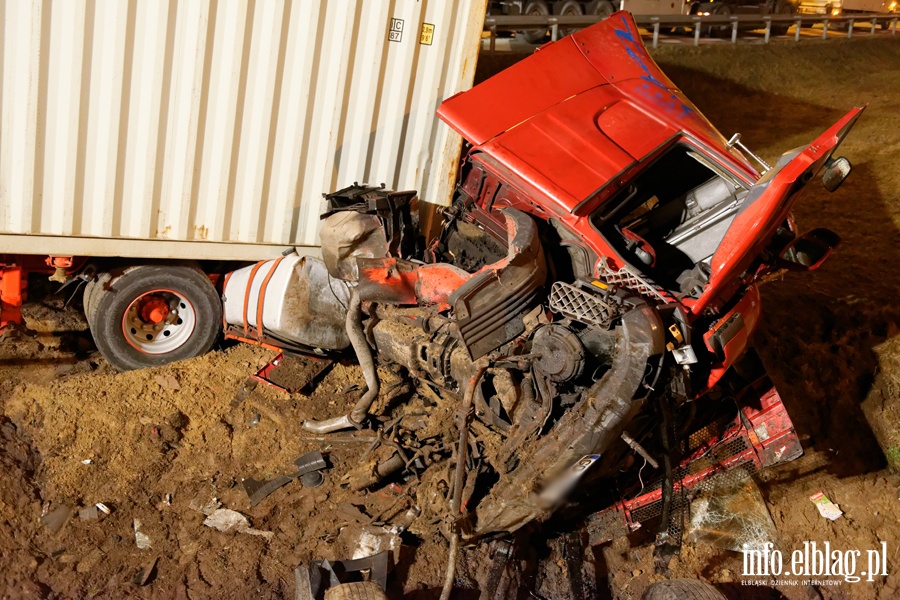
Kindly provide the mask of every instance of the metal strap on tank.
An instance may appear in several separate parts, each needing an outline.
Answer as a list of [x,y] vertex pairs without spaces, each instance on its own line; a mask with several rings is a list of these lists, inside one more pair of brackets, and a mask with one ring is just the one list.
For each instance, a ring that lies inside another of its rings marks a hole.
[[269,283],[278,267],[285,257],[281,256],[275,260],[270,270],[264,279],[260,288],[257,305],[257,314],[256,333],[258,341],[262,342],[264,335],[263,312],[266,291]]
[[249,275],[245,292],[243,308],[243,329],[245,335],[249,335],[248,312],[250,292],[255,277],[258,271],[266,261],[259,261],[252,269]]
[[[229,270],[224,276],[222,285],[221,289],[221,293],[224,307],[225,294],[225,290],[233,272]],[[227,329],[228,325],[224,308],[222,314],[222,321],[223,331]]]

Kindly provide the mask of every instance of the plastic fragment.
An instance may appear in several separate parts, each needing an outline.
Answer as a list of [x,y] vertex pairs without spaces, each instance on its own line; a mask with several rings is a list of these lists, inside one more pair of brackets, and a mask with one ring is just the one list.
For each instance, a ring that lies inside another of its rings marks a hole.
[[252,535],[256,535],[270,539],[273,537],[274,533],[269,531],[263,531],[252,528],[247,518],[239,512],[228,509],[219,508],[214,511],[205,519],[203,524],[223,532],[235,531]]
[[135,518],[133,521],[133,526],[135,534],[135,540],[137,548],[143,550],[151,547],[151,541],[149,536],[140,531],[142,524],[139,519]]
[[833,521],[839,519],[843,514],[843,512],[838,505],[834,503],[821,491],[820,491],[810,496],[810,499],[816,506],[819,512],[823,517]]

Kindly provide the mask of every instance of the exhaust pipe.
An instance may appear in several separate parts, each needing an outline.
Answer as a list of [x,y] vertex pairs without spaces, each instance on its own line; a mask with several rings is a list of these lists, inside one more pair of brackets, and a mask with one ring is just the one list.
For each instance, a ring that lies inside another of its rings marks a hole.
[[352,287],[346,320],[346,328],[347,334],[356,355],[357,360],[362,369],[367,388],[363,395],[348,414],[323,421],[308,420],[303,423],[302,428],[306,431],[319,434],[327,433],[350,428],[360,429],[367,416],[369,409],[378,395],[380,386],[377,370],[371,348],[368,343],[362,325],[362,317],[361,302],[357,288]]

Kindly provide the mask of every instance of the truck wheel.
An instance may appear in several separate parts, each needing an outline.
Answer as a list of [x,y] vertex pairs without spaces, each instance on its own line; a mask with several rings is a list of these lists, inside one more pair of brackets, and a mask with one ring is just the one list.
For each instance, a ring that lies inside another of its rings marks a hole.
[[86,319],[90,328],[93,329],[93,320],[96,310],[99,298],[102,294],[95,293],[99,290],[108,285],[111,278],[109,273],[103,272],[96,275],[96,278],[88,282],[83,293],[83,306]]
[[387,597],[379,585],[370,581],[368,582],[356,582],[338,585],[325,591],[325,600],[387,600]]
[[607,18],[617,10],[609,0],[596,0],[588,5],[586,13],[591,15],[600,16],[601,20]]
[[216,290],[205,275],[194,269],[182,266],[139,266],[128,269],[116,278],[107,273],[100,276],[90,291],[85,310],[96,346],[110,363],[119,370],[128,370],[152,366],[157,366],[203,354],[209,350],[217,338],[221,327],[222,305]]
[[[796,13],[793,4],[789,2],[783,2],[778,4],[775,11],[774,16],[790,16]],[[785,24],[780,23],[776,24],[773,23],[770,30],[772,35],[786,35],[791,26],[789,23]]]
[[[732,29],[732,24],[718,24],[714,25],[709,25],[708,32],[709,37],[723,38],[730,37]],[[733,13],[731,6],[722,2],[718,2],[713,4],[709,14],[713,15],[726,17],[730,17]]]
[[[562,2],[557,2],[554,6],[554,14],[557,16],[581,16],[585,13],[582,4],[576,0],[566,0]],[[574,28],[561,29],[559,31],[559,37],[564,37],[578,30]]]
[[714,587],[702,581],[690,579],[675,579],[656,583],[646,588],[640,600],[726,600],[725,596]]
[[[522,14],[526,16],[550,16],[550,10],[546,1],[542,0],[531,0],[525,3]],[[520,32],[525,41],[532,44],[536,44],[543,41],[547,33],[547,29],[535,29]]]

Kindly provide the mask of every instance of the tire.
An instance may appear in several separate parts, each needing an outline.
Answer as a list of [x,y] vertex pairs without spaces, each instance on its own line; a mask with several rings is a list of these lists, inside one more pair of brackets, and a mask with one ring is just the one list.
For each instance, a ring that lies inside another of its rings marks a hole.
[[[789,2],[781,2],[776,7],[774,15],[777,16],[787,16],[796,14],[795,13],[794,5]],[[773,24],[771,27],[771,34],[781,36],[787,34],[791,26],[790,24]]]
[[702,581],[690,579],[675,579],[656,583],[646,588],[640,600],[727,600],[725,596],[714,587]]
[[85,288],[83,296],[83,306],[86,319],[90,328],[93,329],[93,321],[97,309],[98,299],[102,294],[97,293],[98,290],[102,290],[109,282],[112,277],[109,273],[104,272],[98,274],[96,278],[88,282]]
[[[730,37],[732,28],[731,24],[720,24],[708,26],[707,32],[709,37],[721,38]],[[719,2],[714,3],[710,11],[710,15],[723,16],[731,16],[733,13],[731,6],[725,3]]]
[[[529,0],[524,6],[522,14],[528,16],[534,15],[545,16],[550,16],[550,10],[549,6],[545,0]],[[534,30],[528,30],[520,32],[525,41],[532,44],[537,44],[543,41],[547,33],[548,29],[536,29]]]
[[338,585],[327,590],[324,597],[325,600],[388,600],[387,596],[378,584],[370,581],[371,582],[357,582]]
[[598,16],[601,16],[603,20],[607,18],[617,10],[609,0],[596,0],[590,4],[587,9],[587,14]]
[[[554,6],[554,15],[559,16],[580,16],[584,15],[584,10],[582,4],[576,0],[566,0],[561,2],[557,2]],[[559,31],[559,37],[565,37],[578,30],[573,28],[565,29],[560,28]]]
[[116,277],[106,272],[100,276],[90,292],[85,312],[96,346],[112,366],[122,371],[162,365],[207,353],[215,342],[221,329],[222,303],[213,285],[202,272],[186,266],[134,266]]

